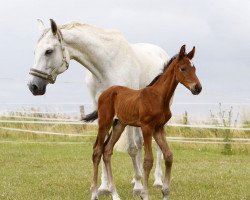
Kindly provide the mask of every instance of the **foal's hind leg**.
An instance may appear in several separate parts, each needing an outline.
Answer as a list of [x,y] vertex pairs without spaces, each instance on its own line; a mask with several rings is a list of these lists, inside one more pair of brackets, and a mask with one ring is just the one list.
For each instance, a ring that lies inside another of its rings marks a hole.
[[164,157],[165,163],[165,177],[163,183],[162,191],[163,195],[163,200],[168,200],[169,198],[169,193],[170,179],[172,164],[173,160],[173,156],[171,151],[168,145],[165,137],[164,128],[162,127],[159,132],[154,133],[154,138],[157,143],[161,149]]
[[111,165],[111,158],[113,151],[113,147],[120,137],[125,127],[125,125],[121,124],[117,119],[114,123],[111,137],[107,144],[105,145],[104,150],[103,158],[107,171],[108,178],[109,182],[109,189],[111,193],[112,197],[113,200],[120,200],[120,198],[116,190],[115,184],[114,184],[112,172]]
[[[98,168],[101,158],[103,151],[104,142],[105,138],[108,133],[110,127],[109,123],[111,122],[101,123],[103,122],[99,123],[99,126],[97,138],[93,148],[93,153],[92,157],[93,165],[93,169],[94,173],[92,182],[91,189],[92,195],[91,200],[95,200],[98,199],[97,183],[98,179]],[[99,122],[101,121],[100,119]]]

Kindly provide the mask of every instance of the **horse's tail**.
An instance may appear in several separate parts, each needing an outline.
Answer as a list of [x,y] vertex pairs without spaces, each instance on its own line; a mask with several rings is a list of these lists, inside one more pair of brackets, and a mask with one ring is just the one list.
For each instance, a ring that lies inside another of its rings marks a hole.
[[83,121],[89,123],[87,122],[92,122],[98,118],[98,111],[96,110],[91,113],[87,115],[83,118]]

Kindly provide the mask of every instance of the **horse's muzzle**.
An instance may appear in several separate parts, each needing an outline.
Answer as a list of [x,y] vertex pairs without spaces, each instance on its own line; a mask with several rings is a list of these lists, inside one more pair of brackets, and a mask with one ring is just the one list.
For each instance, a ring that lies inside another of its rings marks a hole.
[[35,84],[33,84],[29,83],[28,85],[29,89],[32,93],[32,94],[36,96],[37,95],[44,95],[46,91],[46,85],[41,88],[40,88]]
[[28,85],[27,83],[29,89],[32,93],[32,94],[36,96],[37,95],[44,95],[46,91],[46,87],[48,83],[48,81],[40,78],[38,77],[32,77],[28,83]]

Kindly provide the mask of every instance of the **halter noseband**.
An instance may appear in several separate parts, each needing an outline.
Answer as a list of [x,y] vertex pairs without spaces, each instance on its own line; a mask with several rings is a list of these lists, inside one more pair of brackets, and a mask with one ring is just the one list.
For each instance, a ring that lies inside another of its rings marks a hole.
[[66,69],[68,69],[69,65],[69,64],[66,58],[65,53],[65,49],[62,44],[62,40],[61,35],[60,37],[58,33],[57,36],[58,34],[58,39],[60,43],[61,48],[63,57],[62,59],[62,63],[60,67],[56,68],[53,69],[50,73],[44,72],[40,70],[33,68],[31,68],[29,74],[43,79],[48,81],[50,84],[54,84],[56,80],[58,74],[57,73],[58,69],[62,67],[65,63],[66,67]]

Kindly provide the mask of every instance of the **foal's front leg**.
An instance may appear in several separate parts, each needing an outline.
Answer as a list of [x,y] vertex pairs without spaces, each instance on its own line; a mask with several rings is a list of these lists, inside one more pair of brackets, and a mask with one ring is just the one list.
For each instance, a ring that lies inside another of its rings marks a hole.
[[162,129],[158,132],[154,133],[154,138],[157,143],[161,149],[164,157],[165,163],[165,177],[163,183],[162,190],[163,196],[163,200],[168,200],[169,198],[169,193],[170,179],[171,171],[173,160],[173,155],[167,143],[165,136],[164,128],[162,126]]
[[152,138],[153,128],[152,130],[148,125],[140,127],[142,128],[144,143],[144,149],[145,153],[143,166],[144,172],[144,185],[143,190],[141,194],[141,198],[144,200],[149,200],[148,187],[148,181],[150,172],[153,166],[153,161],[152,144]]

